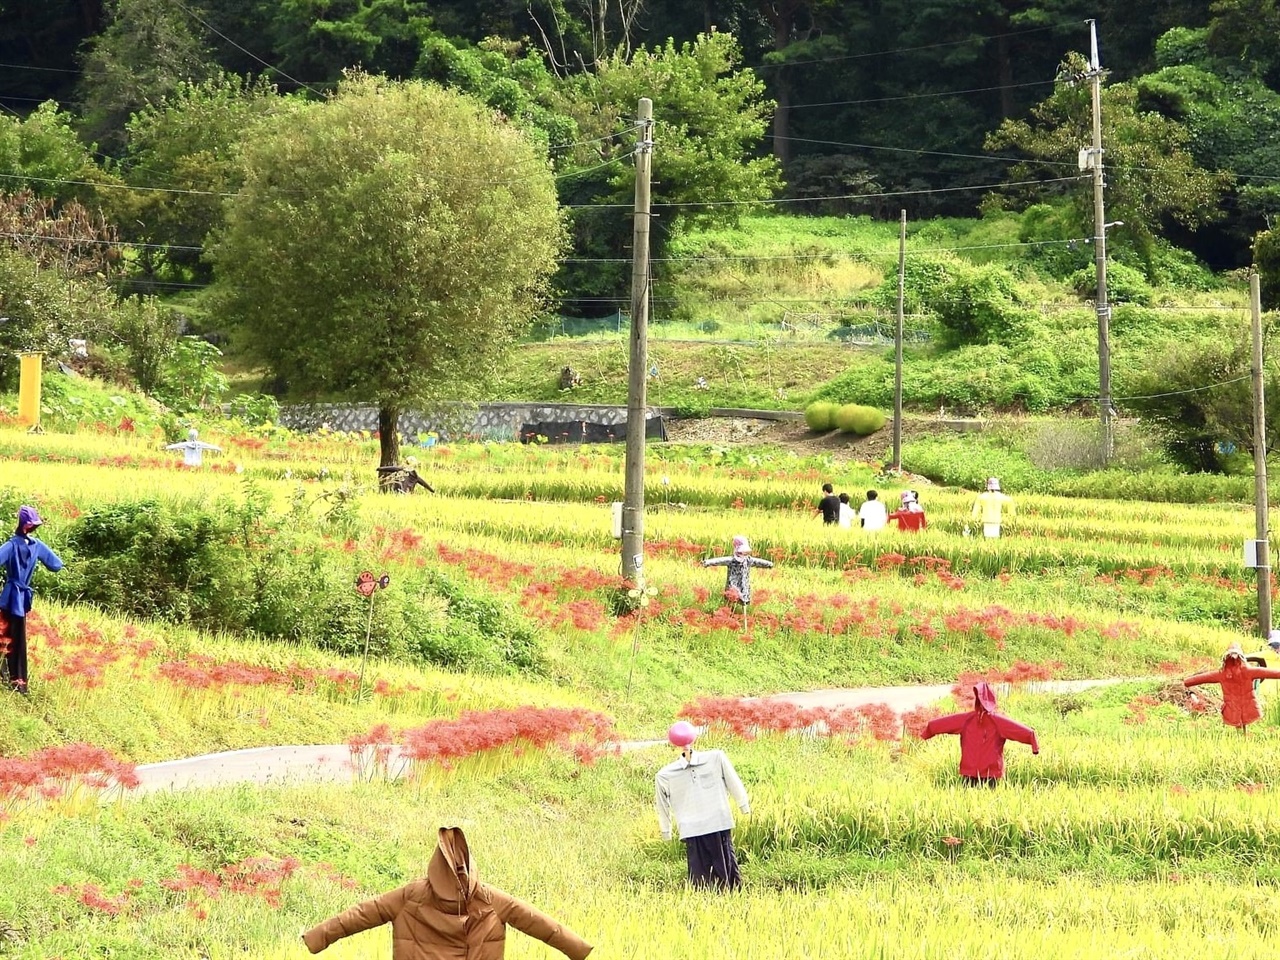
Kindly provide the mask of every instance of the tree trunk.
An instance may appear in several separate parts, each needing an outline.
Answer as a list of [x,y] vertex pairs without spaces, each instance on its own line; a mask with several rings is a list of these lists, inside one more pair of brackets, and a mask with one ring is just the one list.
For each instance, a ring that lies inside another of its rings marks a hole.
[[380,406],[378,413],[378,426],[380,446],[380,467],[398,466],[400,462],[400,447],[398,429],[398,423],[400,412],[398,408],[390,406]]
[[[789,137],[789,106],[790,100],[789,77],[785,66],[779,65],[776,70],[776,87],[774,92],[777,103],[772,125],[773,143],[773,152],[779,163],[785,167],[791,157],[791,143]],[[792,31],[792,18],[788,9],[775,22],[775,51],[782,51],[789,45]]]
[[1014,97],[1012,88],[1013,80],[1013,66],[1009,38],[1001,35],[997,38],[998,82],[1000,86],[1000,106],[1002,119],[1011,119],[1014,115]]

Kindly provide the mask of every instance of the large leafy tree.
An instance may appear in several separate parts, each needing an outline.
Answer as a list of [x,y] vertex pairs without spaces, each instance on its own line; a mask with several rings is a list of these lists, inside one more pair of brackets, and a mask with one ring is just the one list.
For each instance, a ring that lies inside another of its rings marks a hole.
[[[1217,201],[1231,178],[1199,167],[1187,144],[1191,136],[1183,125],[1154,111],[1141,109],[1137,90],[1128,83],[1105,87],[1102,96],[1103,140],[1107,173],[1107,215],[1124,222],[1117,235],[1126,239],[1142,253],[1148,256],[1166,217],[1191,228],[1219,217]],[[1074,173],[1079,149],[1091,144],[1091,110],[1089,84],[1077,81],[1087,70],[1084,57],[1072,53],[1059,69],[1060,81],[1052,95],[1034,108],[1028,120],[1006,120],[987,140],[988,149],[1000,151],[1019,150],[1032,161],[1013,168],[1014,179],[1037,177],[1060,179]],[[1083,180],[1069,191],[1082,230],[1092,222],[1092,194]]]
[[[773,106],[755,72],[741,67],[739,46],[729,34],[709,33],[690,43],[638,49],[629,58],[620,51],[598,65],[597,71],[574,78],[571,110],[584,138],[621,136],[595,145],[597,156],[592,165],[562,180],[562,197],[569,203],[606,205],[574,211],[575,252],[593,258],[625,257],[631,234],[631,216],[623,209],[634,198],[634,165],[627,163],[601,165],[601,160],[625,158],[635,146],[634,119],[640,97],[653,100],[656,144],[653,161],[653,202],[691,205],[666,214],[652,241],[657,256],[667,231],[676,219],[733,220],[740,210],[731,202],[760,200],[772,196],[782,183],[777,159],[757,153]],[[614,297],[623,291],[625,270],[608,271],[593,263],[588,270],[569,269],[560,279],[567,288],[594,296]]]
[[218,305],[227,319],[238,323],[255,354],[299,397],[325,396],[374,401],[378,405],[382,465],[399,461],[398,423],[401,410],[466,393],[532,320],[561,248],[563,232],[553,179],[544,156],[515,128],[469,97],[419,82],[398,83],[354,73],[327,102],[292,102],[262,124],[245,149],[245,184],[229,204],[226,226],[213,251]]
[[184,81],[205,79],[214,71],[201,24],[183,7],[166,0],[107,0],[107,27],[87,43],[80,87],[83,133],[108,153],[117,153],[124,147],[126,123],[133,112],[175,90]]
[[199,249],[211,231],[222,223],[224,196],[237,190],[242,182],[240,146],[258,121],[282,103],[274,88],[264,80],[250,82],[220,73],[201,83],[181,83],[173,93],[137,112],[128,123],[128,148],[121,162],[126,182],[141,188],[162,184],[163,190],[141,189],[131,194],[129,215],[118,217],[128,240],[145,243],[138,256],[144,279],[172,267],[193,272],[193,279],[207,280],[207,264],[201,260]]

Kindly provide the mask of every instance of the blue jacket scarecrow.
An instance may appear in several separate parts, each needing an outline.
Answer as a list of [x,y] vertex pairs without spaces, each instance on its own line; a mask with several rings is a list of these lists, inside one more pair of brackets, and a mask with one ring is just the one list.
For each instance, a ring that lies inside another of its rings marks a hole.
[[43,522],[34,507],[24,505],[19,509],[17,529],[14,535],[0,546],[0,568],[4,574],[4,585],[0,593],[0,647],[5,650],[9,681],[16,692],[25,694],[27,690],[27,657],[26,618],[32,606],[33,596],[31,582],[38,562],[53,572],[62,569],[63,563],[53,550],[31,534]]

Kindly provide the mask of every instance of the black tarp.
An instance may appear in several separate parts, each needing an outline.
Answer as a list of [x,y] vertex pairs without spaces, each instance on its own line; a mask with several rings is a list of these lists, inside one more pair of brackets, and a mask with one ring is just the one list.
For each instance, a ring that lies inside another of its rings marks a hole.
[[[627,435],[627,423],[623,422],[615,425],[595,423],[584,421],[544,421],[523,424],[519,434],[521,443],[538,442],[538,437],[545,437],[547,443],[601,443],[624,442]],[[664,420],[661,416],[646,418],[645,437],[652,440],[668,440]]]

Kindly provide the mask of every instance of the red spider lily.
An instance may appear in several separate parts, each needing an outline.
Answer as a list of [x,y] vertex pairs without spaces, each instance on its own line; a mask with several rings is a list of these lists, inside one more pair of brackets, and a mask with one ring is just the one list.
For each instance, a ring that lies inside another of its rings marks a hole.
[[[543,748],[556,744],[585,757],[580,748],[584,746],[593,750],[613,735],[612,722],[602,714],[581,709],[526,707],[463,712],[457,719],[439,719],[420,727],[403,731],[399,736],[404,755],[413,763],[437,763],[448,768],[459,760],[490,750],[511,746]],[[393,739],[385,725],[379,725],[363,737],[353,738],[349,743],[353,750],[390,748]]]
[[52,893],[63,895],[75,895],[81,904],[91,910],[114,916],[120,914],[128,905],[131,895],[127,891],[113,897],[105,895],[98,885],[90,883],[86,883],[77,888],[66,885],[60,885],[52,889]]

